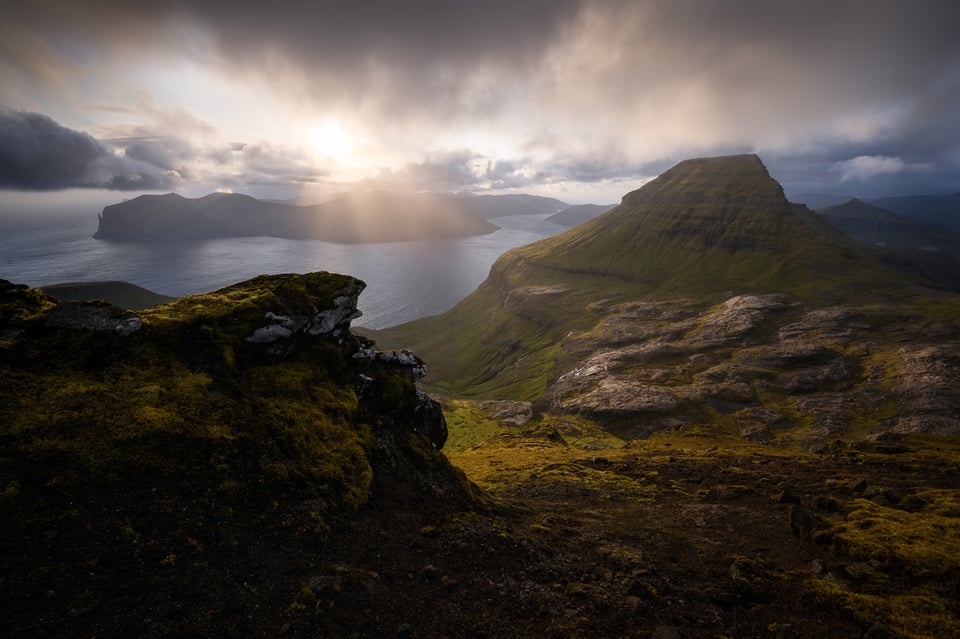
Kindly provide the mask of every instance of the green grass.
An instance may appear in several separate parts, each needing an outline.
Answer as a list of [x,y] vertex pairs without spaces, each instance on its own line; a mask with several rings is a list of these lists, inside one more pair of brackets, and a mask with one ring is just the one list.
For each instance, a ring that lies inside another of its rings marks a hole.
[[871,578],[861,585],[821,579],[810,585],[815,596],[844,608],[867,624],[879,621],[893,630],[897,636],[915,638],[957,636],[960,631],[957,583],[960,578],[960,492],[954,489],[922,489],[910,496],[902,508],[886,507],[864,499],[856,500],[846,519],[817,534],[818,541],[829,544],[833,554],[853,562],[867,562],[874,567]]
[[573,331],[590,331],[603,318],[603,308],[612,301],[693,299],[702,309],[741,293],[781,293],[812,305],[889,302],[916,288],[913,277],[879,264],[867,252],[802,207],[789,204],[754,156],[744,156],[720,162],[685,162],[624,199],[624,203],[592,221],[558,235],[506,252],[494,265],[488,278],[475,292],[445,314],[373,333],[378,341],[393,347],[411,347],[427,362],[430,372],[426,381],[437,391],[457,397],[535,399],[553,378],[562,340]]

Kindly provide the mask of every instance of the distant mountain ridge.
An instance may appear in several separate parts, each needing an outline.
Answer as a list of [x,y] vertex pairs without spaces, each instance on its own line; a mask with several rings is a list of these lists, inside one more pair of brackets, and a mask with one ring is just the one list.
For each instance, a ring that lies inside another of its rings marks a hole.
[[591,220],[612,208],[615,205],[582,204],[570,206],[546,218],[546,220],[560,225],[571,227],[587,222]]
[[379,191],[345,193],[325,203],[305,206],[259,200],[248,195],[217,193],[190,199],[174,193],[159,195],[145,195],[103,208],[95,238],[113,240],[176,240],[267,235],[278,237],[317,239],[341,243],[391,242],[444,237],[462,237],[489,233],[499,228],[485,219],[499,216],[555,212],[567,206],[558,200],[524,195],[477,196],[460,194],[404,193]]
[[867,204],[887,210],[906,218],[955,230],[960,230],[960,193],[948,194],[934,194],[899,196],[875,198],[861,196],[813,193],[804,193],[791,196],[791,201],[798,202],[816,210],[845,203],[851,199],[857,199]]
[[938,287],[960,292],[960,234],[944,227],[899,215],[889,210],[872,205],[852,197],[845,202],[817,209],[828,221],[855,240],[880,247],[885,251],[879,256],[882,261],[917,275]]
[[867,200],[870,204],[886,209],[903,216],[955,230],[960,230],[960,193],[940,195],[920,195],[889,197]]
[[935,248],[960,254],[960,234],[939,225],[900,215],[888,209],[852,197],[844,202],[817,209],[819,213],[854,239],[871,244],[900,249]]

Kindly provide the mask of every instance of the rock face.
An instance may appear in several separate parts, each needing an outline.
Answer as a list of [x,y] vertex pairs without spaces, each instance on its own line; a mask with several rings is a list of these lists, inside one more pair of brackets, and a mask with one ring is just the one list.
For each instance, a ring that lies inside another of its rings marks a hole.
[[[876,323],[898,310],[872,308],[873,320],[851,306],[808,310],[801,303],[787,304],[781,295],[740,296],[698,312],[689,301],[656,304],[657,312],[638,314],[634,304],[612,309],[597,330],[568,335],[561,344],[561,358],[567,365],[536,404],[540,410],[584,414],[633,437],[680,425],[732,419],[743,437],[760,442],[792,442],[815,448],[834,438],[876,436],[887,431],[960,434],[960,343],[939,333],[905,346],[882,339]],[[579,353],[590,352],[585,358],[563,359],[563,352]]]

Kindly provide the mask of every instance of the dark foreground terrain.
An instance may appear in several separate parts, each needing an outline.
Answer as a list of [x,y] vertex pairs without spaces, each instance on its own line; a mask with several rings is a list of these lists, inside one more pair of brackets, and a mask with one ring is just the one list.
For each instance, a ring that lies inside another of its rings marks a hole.
[[395,478],[381,477],[368,504],[329,531],[311,527],[290,503],[252,512],[240,503],[180,514],[135,501],[116,503],[96,521],[79,521],[66,509],[28,540],[7,538],[6,563],[4,614],[16,636],[563,637],[798,637],[951,637],[960,632],[957,577],[960,564],[960,445],[938,436],[889,437],[880,442],[810,454],[794,454],[696,434],[673,433],[619,449],[591,450],[565,444],[555,431],[528,429],[525,434],[504,432],[485,443],[451,455],[489,494],[474,501]]

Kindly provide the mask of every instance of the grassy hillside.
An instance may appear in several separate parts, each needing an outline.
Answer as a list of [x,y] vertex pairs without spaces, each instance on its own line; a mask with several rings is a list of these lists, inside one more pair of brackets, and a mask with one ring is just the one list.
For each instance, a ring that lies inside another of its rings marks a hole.
[[913,287],[917,280],[904,272],[881,265],[868,248],[851,241],[805,207],[788,204],[778,183],[770,177],[759,158],[751,155],[685,161],[626,197],[618,207],[579,227],[504,254],[494,265],[485,283],[448,313],[375,333],[381,343],[414,347],[429,363],[429,382],[439,391],[463,396],[533,399],[543,393],[555,373],[556,359],[563,336],[591,327],[607,313],[612,304],[651,297],[695,299],[703,308],[734,295],[753,292],[780,293],[815,304],[885,299],[889,293]]

